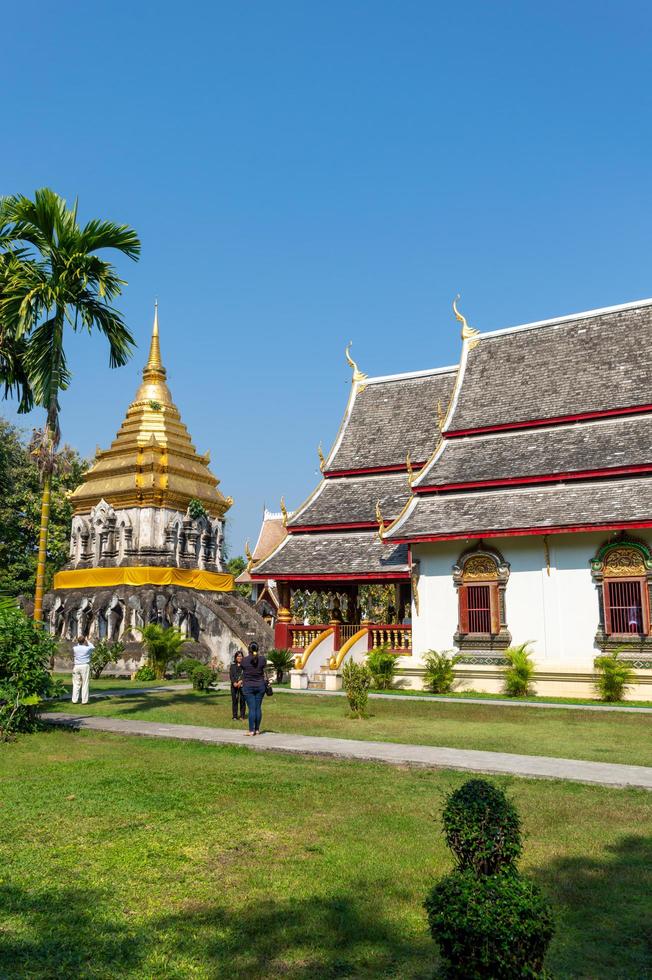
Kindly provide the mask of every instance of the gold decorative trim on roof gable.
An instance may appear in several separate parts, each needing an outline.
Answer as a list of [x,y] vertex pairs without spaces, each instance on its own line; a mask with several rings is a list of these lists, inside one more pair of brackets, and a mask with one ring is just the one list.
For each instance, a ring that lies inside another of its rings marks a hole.
[[480,330],[470,327],[464,315],[460,313],[457,307],[457,301],[461,298],[459,292],[451,305],[457,320],[462,323],[462,328],[461,335],[463,342],[467,343],[469,351],[471,350],[480,342]]
[[350,354],[350,350],[352,346],[352,341],[350,341],[345,350],[345,355],[347,362],[353,371],[352,382],[360,383],[360,391],[363,391],[366,386],[361,383],[366,380],[368,376],[359,370],[357,363],[353,360]]

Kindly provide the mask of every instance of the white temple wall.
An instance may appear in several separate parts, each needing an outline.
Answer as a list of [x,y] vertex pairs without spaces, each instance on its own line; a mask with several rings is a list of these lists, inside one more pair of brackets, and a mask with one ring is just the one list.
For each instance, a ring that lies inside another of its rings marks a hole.
[[[592,680],[594,658],[598,653],[594,640],[599,621],[598,593],[592,578],[589,561],[611,536],[607,533],[548,535],[549,574],[542,535],[485,539],[484,544],[496,548],[510,565],[510,575],[505,594],[506,620],[514,645],[530,640],[538,675],[546,682],[536,684],[540,693],[586,696]],[[411,686],[420,686],[420,678],[409,676],[410,669],[423,667],[422,655],[432,648],[439,651],[454,649],[453,637],[458,625],[458,600],[451,569],[463,552],[476,543],[476,539],[465,542],[459,541],[412,545],[413,559],[420,561],[419,599],[420,615],[412,608],[413,656],[400,662],[409,670],[405,681]],[[502,684],[500,668],[479,666],[469,667],[460,666],[458,674],[467,680],[466,686],[479,690],[500,691]],[[649,698],[650,687],[646,686],[637,693]],[[647,671],[641,673],[643,681],[652,679]]]

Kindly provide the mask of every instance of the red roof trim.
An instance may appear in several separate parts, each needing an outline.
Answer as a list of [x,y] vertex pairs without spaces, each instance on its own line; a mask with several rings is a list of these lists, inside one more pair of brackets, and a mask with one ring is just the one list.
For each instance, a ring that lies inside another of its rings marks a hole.
[[387,544],[393,545],[403,543],[410,543],[415,544],[450,540],[473,539],[495,537],[529,536],[564,533],[572,533],[652,527],[652,520],[647,521],[638,521],[581,525],[522,528],[495,530],[476,530],[437,535],[416,535],[409,537],[399,537],[386,540]]
[[[408,472],[404,462],[400,464],[394,464],[386,466],[356,468],[337,470],[329,470],[323,472],[323,477],[326,478],[387,473],[395,473]],[[423,462],[415,462],[411,464],[415,470],[421,468],[426,464]]]
[[358,573],[298,574],[274,575],[251,574],[252,580],[263,581],[272,578],[276,581],[356,581],[381,581],[401,579],[409,579],[410,575],[408,570],[396,571],[392,572],[372,573]]
[[524,485],[548,482],[558,482],[570,480],[652,472],[652,464],[645,464],[637,466],[628,466],[568,472],[522,477],[514,477],[490,480],[443,484],[426,484],[413,488],[413,493],[434,493],[467,489]]
[[287,527],[288,533],[308,533],[324,531],[350,530],[361,529],[378,529],[378,522],[374,521],[363,521],[361,522],[356,522],[336,524],[306,525],[296,525]]
[[490,426],[452,430],[441,433],[444,438],[456,438],[466,436],[485,434],[495,432],[534,427],[550,426],[565,423],[571,423],[579,421],[612,417],[648,412],[652,411],[652,404],[648,404],[628,407],[539,419],[507,423]]

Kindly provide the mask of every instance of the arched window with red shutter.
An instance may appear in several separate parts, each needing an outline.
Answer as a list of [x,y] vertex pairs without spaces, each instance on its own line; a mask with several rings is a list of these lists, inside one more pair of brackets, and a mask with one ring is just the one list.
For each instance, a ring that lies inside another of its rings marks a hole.
[[652,557],[649,547],[642,541],[631,539],[621,536],[618,540],[606,543],[591,562],[592,573],[598,591],[599,623],[595,644],[601,649],[617,648],[623,646],[635,649],[652,647],[652,628],[650,612],[652,593]]
[[496,549],[484,547],[481,542],[477,547],[463,553],[453,569],[453,576],[458,595],[458,628],[453,641],[460,649],[477,651],[503,649],[509,645],[511,638],[506,623],[505,600],[505,590],[509,574],[509,565]]

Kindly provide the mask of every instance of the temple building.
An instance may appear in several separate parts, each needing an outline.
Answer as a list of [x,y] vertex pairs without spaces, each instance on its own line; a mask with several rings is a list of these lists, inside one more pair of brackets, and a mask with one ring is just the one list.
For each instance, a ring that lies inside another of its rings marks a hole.
[[71,496],[74,512],[71,530],[69,563],[55,577],[53,590],[47,594],[44,606],[51,633],[67,641],[81,632],[95,639],[123,640],[127,645],[123,669],[135,668],[141,660],[140,629],[149,622],[178,628],[195,644],[193,655],[209,661],[226,663],[255,636],[264,648],[271,642],[271,629],[233,590],[233,578],[225,569],[223,553],[225,514],[234,501],[220,492],[219,482],[208,469],[209,455],[198,455],[170,393],[160,351],[158,312],[156,308],[149,354],[141,385],[110,448],[97,451],[95,461]]
[[[463,329],[460,366],[410,374],[367,379],[353,363],[352,393],[336,441],[323,466],[323,481],[287,523],[288,535],[269,557],[251,566],[251,576],[275,579],[281,600],[275,643],[296,650],[295,686],[339,687],[346,658],[363,659],[374,646],[385,645],[399,653],[398,677],[403,686],[420,687],[423,681],[423,656],[430,650],[456,650],[461,657],[456,673],[463,688],[500,691],[507,647],[529,641],[536,666],[535,686],[541,694],[589,695],[595,678],[593,660],[600,651],[619,649],[636,671],[634,692],[647,697],[652,679],[652,299],[486,333],[473,329],[454,307]],[[310,625],[291,621],[290,595],[307,584],[338,595],[331,621]],[[357,595],[364,582],[392,583],[397,589],[394,623],[373,623],[357,604]]]

